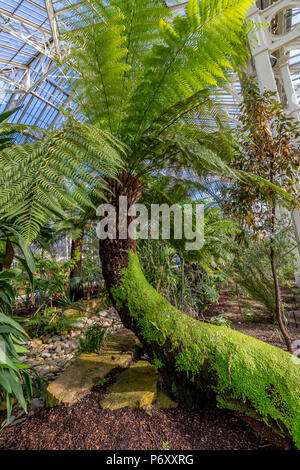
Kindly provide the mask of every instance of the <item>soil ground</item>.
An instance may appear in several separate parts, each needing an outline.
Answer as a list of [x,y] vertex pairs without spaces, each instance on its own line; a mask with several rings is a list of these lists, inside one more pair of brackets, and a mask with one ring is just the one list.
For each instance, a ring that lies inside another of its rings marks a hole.
[[154,409],[147,413],[145,411],[126,408],[113,411],[102,410],[99,405],[100,400],[105,396],[116,376],[112,374],[105,386],[95,387],[89,395],[71,407],[58,407],[42,411],[37,415],[30,418],[20,425],[5,428],[0,435],[0,450],[161,450],[164,443],[168,442],[170,450],[275,450],[275,446],[269,442],[268,436],[263,440],[255,436],[249,425],[231,413],[212,407],[186,409],[179,407],[173,410],[160,410]]

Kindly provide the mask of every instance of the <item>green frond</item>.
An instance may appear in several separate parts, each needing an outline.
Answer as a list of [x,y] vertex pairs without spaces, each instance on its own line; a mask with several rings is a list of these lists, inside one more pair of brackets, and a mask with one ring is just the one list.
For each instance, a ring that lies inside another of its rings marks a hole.
[[77,209],[84,207],[94,207],[93,197],[103,198],[106,187],[104,177],[115,177],[122,164],[121,154],[123,151],[120,143],[107,133],[87,125],[75,122],[64,129],[49,136],[47,142],[29,143],[19,146],[13,146],[0,152],[0,159],[3,153],[5,163],[1,167],[0,182],[2,190],[0,196],[0,211],[2,220],[14,220],[22,230],[22,234],[28,242],[35,238],[41,227],[49,223],[52,219],[54,214],[64,217],[63,207]]

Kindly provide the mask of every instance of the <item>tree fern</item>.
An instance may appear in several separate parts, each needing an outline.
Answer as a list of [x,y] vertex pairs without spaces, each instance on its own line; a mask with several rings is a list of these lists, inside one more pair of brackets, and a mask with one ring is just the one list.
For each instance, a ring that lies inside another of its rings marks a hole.
[[41,227],[49,223],[54,214],[63,216],[63,207],[75,208],[88,207],[93,207],[92,197],[102,198],[106,184],[103,175],[114,177],[121,164],[120,154],[121,150],[120,144],[108,134],[90,126],[74,122],[65,129],[48,136],[47,142],[29,143],[22,145],[16,145],[2,151],[3,161],[7,161],[1,167],[0,183],[2,188],[0,196],[0,211],[3,215],[3,220],[12,220],[22,228],[22,233],[28,242],[34,239]]
[[232,60],[238,47],[240,55],[245,56],[242,29],[245,11],[251,6],[252,0],[206,0],[199,2],[192,0],[188,2],[185,17],[178,16],[172,21],[169,10],[163,1],[155,0],[112,0],[108,2],[86,0],[74,9],[74,15],[66,24],[71,31],[65,33],[65,38],[75,44],[70,58],[71,64],[81,77],[75,83],[77,97],[85,113],[92,121],[109,130],[128,143],[137,142],[139,138],[156,119],[179,102],[202,90],[221,84],[232,65]]

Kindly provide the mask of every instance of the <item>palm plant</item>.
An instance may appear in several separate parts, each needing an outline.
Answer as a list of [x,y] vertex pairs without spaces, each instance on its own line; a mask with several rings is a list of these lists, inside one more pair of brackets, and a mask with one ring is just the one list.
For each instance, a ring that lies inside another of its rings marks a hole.
[[[116,226],[119,227],[118,201],[120,196],[127,196],[128,207],[137,202],[142,195],[145,177],[158,171],[172,170],[178,173],[182,168],[230,174],[225,160],[220,159],[213,138],[222,135],[220,112],[210,98],[211,93],[224,84],[230,71],[239,59],[246,56],[244,20],[246,10],[254,3],[250,0],[189,0],[184,17],[178,16],[173,19],[163,0],[112,0],[108,2],[85,0],[74,8],[65,38],[73,43],[70,64],[80,77],[72,83],[83,113],[91,124],[111,134],[125,145],[124,170],[118,174],[118,180],[107,177],[107,199],[114,207],[117,215]],[[125,326],[132,329],[144,344],[150,356],[162,364],[160,371],[167,386],[180,399],[190,403],[209,393],[215,394],[219,405],[249,413],[257,417],[271,418],[277,429],[286,429],[296,442],[300,442],[299,430],[296,425],[299,408],[292,396],[298,386],[299,371],[289,365],[290,361],[284,352],[270,350],[268,346],[247,337],[230,330],[194,321],[176,310],[149,285],[142,274],[137,257],[135,239],[119,240],[118,233],[114,239],[100,240],[100,257],[106,286]],[[274,365],[274,354],[280,367],[280,373]],[[283,369],[290,378],[283,381]],[[277,407],[274,398],[285,406]]]
[[[93,125],[111,133],[126,146],[123,172],[118,175],[118,180],[107,178],[109,189],[106,195],[109,201],[117,206],[119,196],[127,195],[129,207],[141,197],[145,177],[151,173],[166,169],[178,171],[183,167],[199,170],[228,171],[226,163],[212,150],[214,139],[221,138],[221,121],[222,113],[211,99],[209,94],[219,86],[224,86],[228,75],[237,60],[237,47],[240,54],[246,56],[246,48],[242,37],[245,12],[252,2],[248,0],[240,1],[233,0],[203,1],[189,0],[185,17],[178,16],[172,21],[169,10],[163,1],[153,0],[146,2],[139,0],[113,0],[107,3],[99,0],[92,2],[88,0],[75,7],[65,37],[75,45],[69,62],[81,78],[73,83],[75,94],[84,114]],[[101,244],[101,258],[104,276],[109,287],[114,283],[113,278],[118,277],[118,266],[124,256],[124,248],[135,248],[134,240],[122,241],[116,251],[115,243],[105,239]]]

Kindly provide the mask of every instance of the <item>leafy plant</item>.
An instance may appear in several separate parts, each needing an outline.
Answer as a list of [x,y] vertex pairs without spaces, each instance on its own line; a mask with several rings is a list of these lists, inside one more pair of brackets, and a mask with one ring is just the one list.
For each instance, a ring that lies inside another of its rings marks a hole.
[[36,264],[35,283],[39,285],[40,289],[42,287],[44,292],[47,293],[48,297],[50,300],[50,304],[52,307],[53,300],[59,301],[64,299],[67,300],[68,296],[68,292],[70,280],[69,279],[71,269],[75,265],[76,261],[72,259],[65,262],[58,263],[54,260],[49,258],[37,258]]
[[214,324],[220,326],[228,328],[231,328],[231,324],[229,320],[227,319],[225,315],[221,314],[213,317],[212,317],[210,321]]
[[29,332],[32,337],[40,337],[46,334],[54,334],[63,335],[67,334],[72,330],[76,329],[76,323],[80,322],[81,315],[70,315],[66,316],[63,311],[57,310],[51,307],[46,307],[43,313],[38,312],[28,320],[26,321],[26,325]]
[[100,386],[98,385],[102,386],[109,380],[105,378],[103,378],[99,380],[96,384],[96,385]]
[[158,370],[162,368],[164,365],[162,361],[156,357],[154,357],[153,362],[154,367]]
[[0,154],[1,175],[0,184],[4,189],[0,195],[0,212],[5,215],[6,220],[14,221],[21,229],[23,235],[27,242],[34,241],[42,227],[46,226],[54,215],[61,218],[65,217],[64,208],[79,209],[83,206],[96,209],[92,201],[92,197],[102,198],[104,190],[107,186],[103,177],[103,171],[108,176],[115,176],[116,172],[121,166],[120,155],[123,151],[120,145],[113,137],[98,129],[79,122],[69,122],[67,128],[51,133],[44,131],[44,139],[11,146],[2,150]]
[[[241,127],[239,136],[237,154],[233,166],[243,172],[253,174],[268,181],[269,185],[259,189],[244,183],[240,182],[230,188],[228,200],[231,213],[235,214],[242,226],[247,227],[254,237],[267,240],[269,256],[274,288],[276,320],[289,352],[293,352],[292,344],[287,327],[282,300],[278,271],[278,252],[276,242],[277,221],[276,206],[282,209],[283,205],[290,210],[300,206],[300,194],[298,189],[300,156],[299,149],[299,123],[292,117],[286,115],[283,105],[276,99],[276,94],[269,91],[260,92],[259,85],[250,78],[244,80],[242,88],[243,94],[243,101],[241,105]],[[274,184],[283,189],[290,198],[290,203],[282,201],[275,190]]]
[[25,358],[28,351],[24,346],[28,340],[27,334],[24,330],[15,320],[0,312],[0,399],[6,404],[7,416],[7,420],[10,418],[12,409],[12,399],[14,398],[23,409],[27,412],[27,406],[24,394],[24,390],[28,399],[32,400],[32,383],[28,371],[31,367],[20,361],[20,357]]
[[99,353],[103,343],[106,333],[106,329],[100,325],[92,325],[87,327],[85,331],[85,337],[79,339],[80,345],[80,352]]
[[163,441],[162,444],[162,450],[170,450],[170,446],[168,441]]

